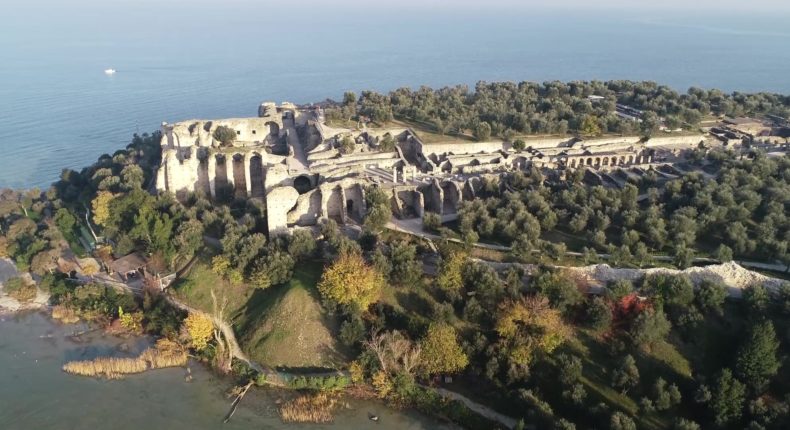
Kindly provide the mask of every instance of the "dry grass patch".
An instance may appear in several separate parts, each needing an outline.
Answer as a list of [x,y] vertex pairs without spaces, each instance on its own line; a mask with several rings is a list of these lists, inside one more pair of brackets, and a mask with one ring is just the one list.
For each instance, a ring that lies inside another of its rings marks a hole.
[[79,315],[72,309],[64,305],[57,305],[52,308],[52,318],[60,321],[66,324],[72,324],[78,322],[80,319]]
[[335,398],[325,393],[319,393],[317,394],[306,394],[285,402],[279,407],[279,411],[282,421],[288,423],[331,423],[333,420],[333,412],[337,403]]

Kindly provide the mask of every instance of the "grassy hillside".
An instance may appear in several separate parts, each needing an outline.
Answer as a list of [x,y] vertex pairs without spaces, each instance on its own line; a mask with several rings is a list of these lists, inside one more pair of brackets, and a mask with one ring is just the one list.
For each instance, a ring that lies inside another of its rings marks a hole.
[[335,339],[338,328],[337,320],[322,308],[316,286],[321,274],[321,265],[317,263],[305,263],[296,268],[293,279],[289,283],[264,290],[255,290],[245,305],[233,315],[233,324],[243,348],[254,360],[273,366],[306,368],[335,368],[344,364],[345,357]]
[[188,276],[174,288],[174,294],[191,305],[208,312],[212,312],[212,301],[210,293],[212,286],[220,301],[224,295],[228,303],[225,314],[232,324],[242,347],[251,358],[267,365],[294,368],[335,368],[344,364],[346,358],[335,339],[339,323],[322,308],[316,285],[321,275],[322,267],[320,263],[304,263],[295,268],[293,279],[289,283],[260,290],[244,285],[233,285],[212,272],[206,264],[201,263],[196,265]]

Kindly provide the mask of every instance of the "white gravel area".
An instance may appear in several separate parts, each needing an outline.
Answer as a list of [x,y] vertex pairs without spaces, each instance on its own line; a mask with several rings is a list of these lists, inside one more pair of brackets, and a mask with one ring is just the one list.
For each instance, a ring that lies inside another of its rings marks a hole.
[[563,267],[564,269],[585,277],[593,283],[605,284],[618,279],[636,280],[646,275],[662,273],[667,274],[686,274],[696,286],[705,279],[722,283],[728,287],[732,297],[740,297],[743,289],[752,285],[763,285],[770,290],[775,290],[786,281],[768,276],[746,269],[734,262],[711,265],[701,267],[693,267],[681,270],[662,268],[639,269],[613,268],[606,264],[600,264],[583,267]]

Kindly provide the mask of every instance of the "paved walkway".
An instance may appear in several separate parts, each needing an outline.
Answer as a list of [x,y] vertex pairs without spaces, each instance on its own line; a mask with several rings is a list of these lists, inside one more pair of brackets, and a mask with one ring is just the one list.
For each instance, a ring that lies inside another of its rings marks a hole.
[[304,172],[308,171],[308,161],[292,119],[290,120],[285,120],[284,125],[286,132],[288,146],[292,148],[293,156],[288,158],[288,168],[294,173]]

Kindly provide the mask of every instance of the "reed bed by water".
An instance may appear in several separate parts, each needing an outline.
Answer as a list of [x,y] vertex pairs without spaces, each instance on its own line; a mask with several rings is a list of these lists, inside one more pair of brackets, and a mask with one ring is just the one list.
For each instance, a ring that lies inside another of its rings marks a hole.
[[337,402],[335,398],[325,393],[317,393],[300,396],[285,402],[280,406],[279,411],[282,421],[288,423],[331,423],[333,420],[333,412]]
[[60,321],[66,324],[72,324],[78,322],[80,319],[76,312],[72,309],[66,306],[62,305],[57,305],[52,308],[52,318]]
[[188,359],[187,350],[177,343],[173,341],[165,339],[160,339],[154,348],[147,348],[139,357],[146,361],[152,369],[171,367],[176,367],[186,365]]
[[119,379],[128,374],[141,373],[150,369],[182,366],[186,364],[188,357],[185,349],[175,342],[164,339],[160,339],[155,346],[147,349],[137,357],[126,358],[106,357],[101,357],[91,360],[74,361],[66,363],[63,367],[64,372],[76,375],[102,377],[108,379]]

